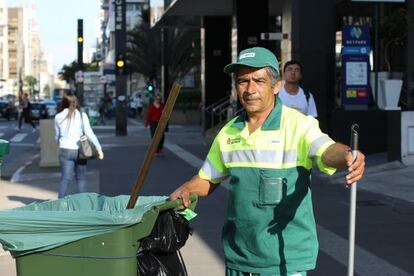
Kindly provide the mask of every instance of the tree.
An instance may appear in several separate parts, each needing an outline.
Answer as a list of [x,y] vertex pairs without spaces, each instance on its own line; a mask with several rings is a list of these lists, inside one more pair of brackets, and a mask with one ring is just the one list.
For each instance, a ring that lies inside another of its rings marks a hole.
[[381,25],[380,29],[382,33],[382,37],[385,43],[383,53],[384,60],[387,71],[391,74],[392,72],[392,59],[395,53],[400,47],[404,47],[406,43],[407,36],[407,32],[408,24],[410,23],[407,14],[407,10],[404,8],[398,8],[387,15]]
[[30,94],[33,95],[34,93],[34,88],[37,83],[37,79],[33,76],[29,75],[30,76],[26,76],[24,80],[27,86],[29,86],[30,90]]
[[[61,70],[58,74],[61,79],[66,81],[68,83],[75,82],[75,73],[79,70],[77,61],[74,61],[67,65],[63,65]],[[84,63],[84,71],[97,71],[99,70],[99,66],[97,62],[92,62],[90,63]]]
[[60,78],[68,83],[74,82],[75,80],[75,74],[77,70],[78,72],[78,66],[76,61],[74,61],[67,65],[63,65],[61,70],[58,74]]
[[52,96],[50,94],[51,91],[49,90],[51,90],[49,84],[46,84],[43,89],[44,94],[48,95],[48,97]]
[[[168,69],[168,76],[166,76],[169,81],[166,85],[171,86],[173,80],[183,77],[186,74],[193,68],[199,64],[201,57],[199,31],[197,28],[187,27],[185,21],[175,27],[163,28],[164,36],[164,64]],[[162,49],[161,38],[161,29],[156,27],[151,28],[148,23],[143,20],[141,24],[137,26],[127,34],[127,61],[130,71],[141,73],[151,79],[155,76],[160,75]]]
[[161,48],[160,33],[158,29],[152,29],[147,22],[143,21],[140,25],[137,25],[134,29],[127,33],[127,60],[128,68],[129,72],[137,72],[142,74],[150,78],[153,71],[160,67],[161,63]]

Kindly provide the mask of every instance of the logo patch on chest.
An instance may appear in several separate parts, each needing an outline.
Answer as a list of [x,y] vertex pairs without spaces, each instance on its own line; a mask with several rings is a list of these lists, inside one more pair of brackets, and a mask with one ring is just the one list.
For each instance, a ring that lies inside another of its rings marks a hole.
[[228,137],[227,142],[228,145],[233,144],[240,143],[240,138],[232,138],[234,139],[229,138]]

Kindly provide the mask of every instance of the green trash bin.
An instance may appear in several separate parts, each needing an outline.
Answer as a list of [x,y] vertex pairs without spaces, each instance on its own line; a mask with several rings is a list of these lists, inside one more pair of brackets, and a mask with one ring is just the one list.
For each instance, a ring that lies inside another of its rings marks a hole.
[[[140,222],[131,226],[108,233],[94,236],[71,242],[49,250],[16,257],[16,268],[18,276],[43,276],[47,275],[68,276],[92,276],[96,275],[103,276],[134,276],[138,275],[136,254],[140,244],[140,240],[150,234],[157,218],[159,213],[163,211],[176,208],[182,204],[181,200],[167,201],[160,205],[153,207],[144,214]],[[189,208],[194,211],[197,200],[196,196],[192,196],[192,204]]]
[[1,139],[0,140],[0,158],[8,154],[9,152],[9,142],[5,140]]
[[5,140],[1,139],[0,140],[0,175],[1,177],[1,172],[3,160],[3,157],[9,153],[9,142]]

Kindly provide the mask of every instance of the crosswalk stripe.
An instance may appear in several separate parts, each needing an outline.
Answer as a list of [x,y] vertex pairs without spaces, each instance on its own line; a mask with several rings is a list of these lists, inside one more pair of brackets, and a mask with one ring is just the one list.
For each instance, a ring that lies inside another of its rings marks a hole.
[[20,142],[28,135],[25,133],[19,133],[17,134],[9,140],[11,141],[9,142]]
[[4,136],[5,133],[0,133],[0,137]]

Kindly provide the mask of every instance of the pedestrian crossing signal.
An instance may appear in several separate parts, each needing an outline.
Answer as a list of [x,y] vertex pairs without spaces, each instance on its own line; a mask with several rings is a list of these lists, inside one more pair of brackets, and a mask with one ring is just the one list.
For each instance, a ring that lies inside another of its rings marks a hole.
[[147,86],[147,90],[148,92],[152,92],[154,88],[152,84],[148,84]]
[[77,39],[79,44],[83,43],[83,37],[81,36],[79,36],[78,39]]

